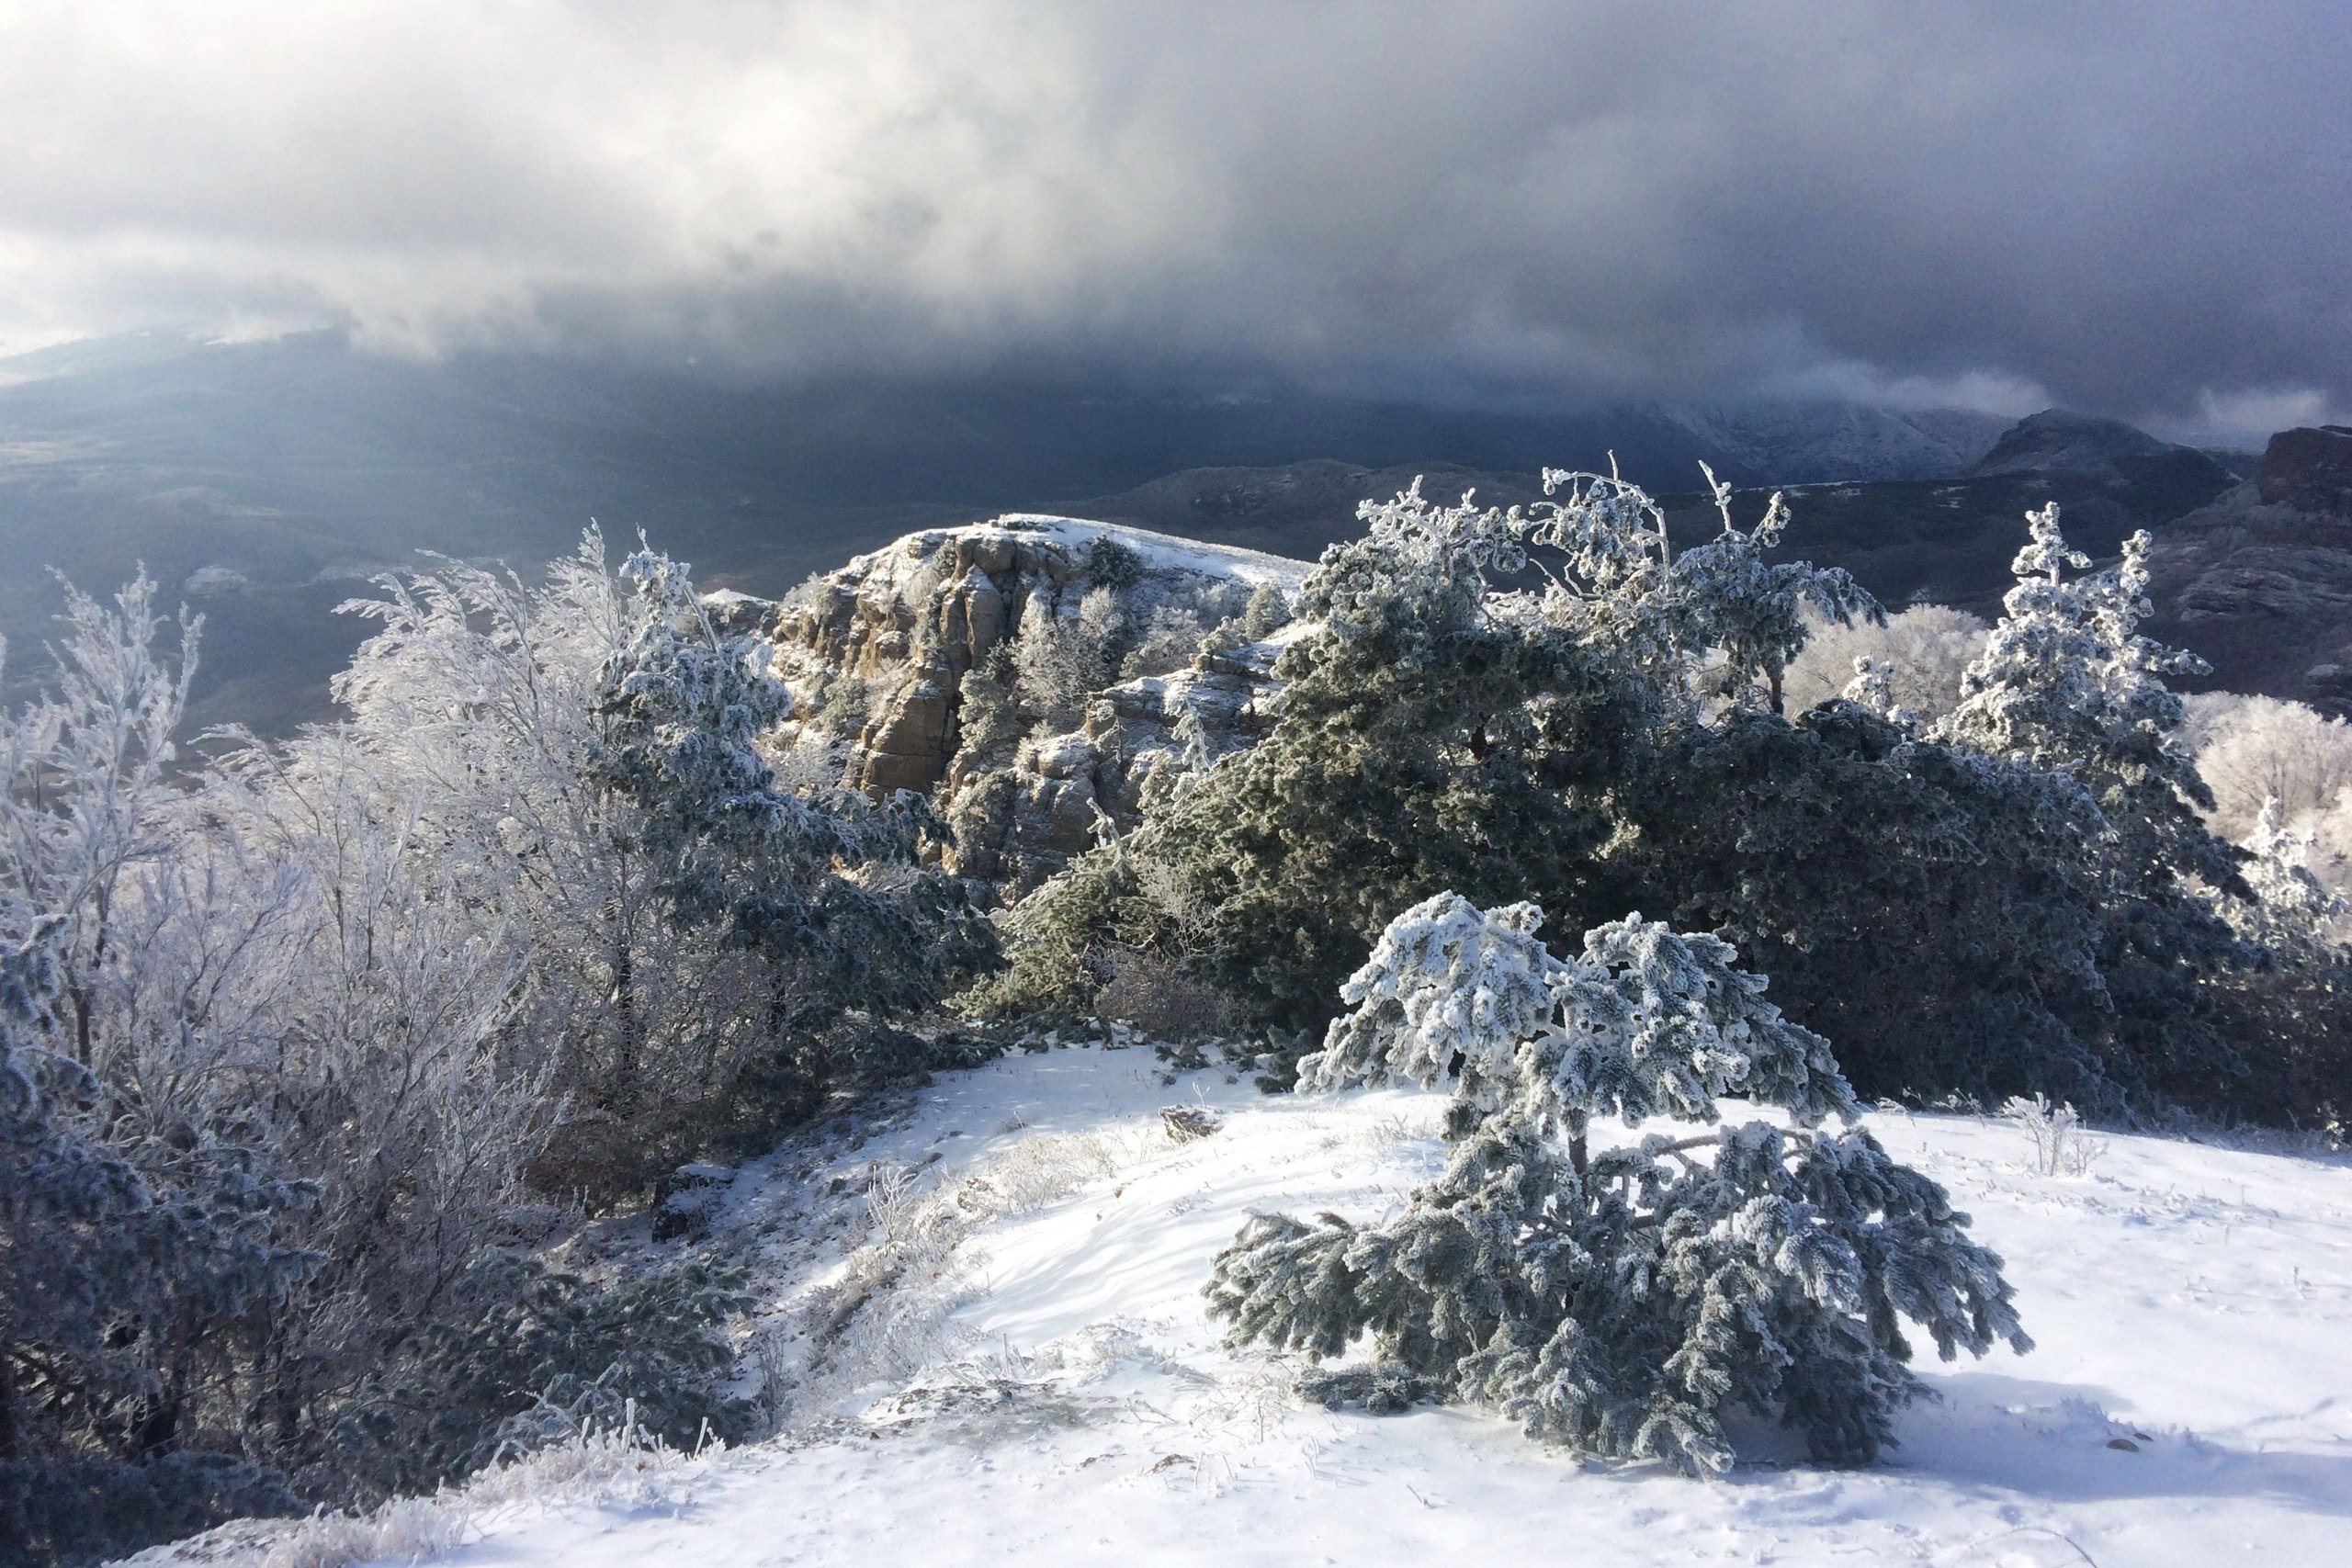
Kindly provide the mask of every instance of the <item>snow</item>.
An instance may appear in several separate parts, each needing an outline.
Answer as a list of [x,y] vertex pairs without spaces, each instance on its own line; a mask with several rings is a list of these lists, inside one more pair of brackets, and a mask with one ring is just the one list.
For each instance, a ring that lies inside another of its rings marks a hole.
[[1148,569],[1230,578],[1253,586],[1268,583],[1295,592],[1313,568],[1312,564],[1247,548],[1200,542],[1129,525],[1039,513],[1007,513],[981,526],[1046,537],[1064,546],[1084,547],[1099,536],[1109,536],[1136,552]]
[[[814,1191],[910,1167],[901,1201],[966,1199],[974,1220],[901,1317],[919,1337],[892,1344],[917,1370],[849,1389],[785,1438],[670,1466],[603,1493],[502,1486],[435,1562],[639,1568],[653,1564],[1274,1563],[1617,1562],[1929,1563],[1948,1568],[2340,1562],[2352,1506],[2352,1172],[2339,1163],[2111,1134],[2085,1177],[2037,1175],[2026,1132],[2003,1119],[1872,1112],[1868,1122],[1893,1152],[1944,1181],[2007,1261],[2036,1352],[1925,1367],[1944,1400],[1906,1413],[1893,1461],[1846,1472],[1802,1465],[1776,1431],[1758,1431],[1728,1477],[1704,1483],[1651,1466],[1590,1466],[1524,1440],[1510,1423],[1469,1410],[1427,1408],[1387,1418],[1298,1405],[1286,1393],[1296,1366],[1223,1348],[1199,1296],[1214,1256],[1254,1208],[1376,1218],[1439,1169],[1442,1096],[1406,1089],[1270,1098],[1220,1068],[1175,1075],[1146,1050],[1081,1046],[1017,1055],[939,1080],[853,1149],[781,1150],[728,1184],[712,1241],[771,1269],[778,1307],[848,1265],[786,1225]],[[1222,1122],[1212,1136],[1176,1142],[1159,1116],[1168,1105],[1203,1105]]]

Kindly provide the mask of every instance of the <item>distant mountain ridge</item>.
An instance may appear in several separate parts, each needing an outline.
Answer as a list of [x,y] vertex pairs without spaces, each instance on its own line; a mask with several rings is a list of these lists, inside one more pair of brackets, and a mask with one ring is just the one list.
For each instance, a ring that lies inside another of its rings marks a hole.
[[1984,457],[2012,423],[2006,416],[1959,409],[1891,410],[1852,403],[1785,401],[1702,405],[1679,411],[1655,404],[1660,415],[1679,424],[1696,438],[1763,476],[1758,482],[1789,485],[1815,483],[1938,479],[1960,475]]
[[1431,494],[1472,487],[1498,502],[1533,499],[1541,467],[1608,467],[1663,492],[1695,489],[1701,460],[1737,485],[1927,483],[1959,477],[2002,435],[1996,421],[1961,411],[1896,412],[1828,402],[1633,406],[1547,415],[1487,412],[1286,390],[1161,391],[1004,378],[916,384],[845,381],[790,388],[731,387],[692,376],[537,357],[476,355],[429,366],[361,355],[326,335],[234,345],[133,335],[0,359],[0,544],[18,569],[0,576],[0,629],[17,644],[11,680],[35,667],[58,597],[43,566],[105,591],[143,562],[171,598],[185,597],[209,617],[196,717],[279,729],[325,711],[325,682],[366,628],[330,611],[374,572],[413,560],[419,547],[533,568],[568,549],[593,517],[620,544],[639,531],[695,567],[700,582],[770,595],[909,531],[1027,509],[1102,517],[1306,558],[1353,529],[1356,502],[1427,475]]

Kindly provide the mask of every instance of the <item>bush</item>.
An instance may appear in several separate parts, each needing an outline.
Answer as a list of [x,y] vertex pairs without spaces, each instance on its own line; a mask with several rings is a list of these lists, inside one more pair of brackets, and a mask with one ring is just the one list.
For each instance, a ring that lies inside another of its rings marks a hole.
[[[1396,1220],[1374,1226],[1260,1215],[1219,1258],[1206,1294],[1235,1338],[1335,1357],[1369,1334],[1371,1366],[1307,1383],[1309,1390],[1388,1407],[1423,1396],[1488,1404],[1521,1421],[1529,1435],[1613,1458],[1663,1458],[1694,1472],[1722,1472],[1734,1458],[1724,1418],[1736,1406],[1803,1431],[1816,1460],[1864,1463],[1892,1443],[1894,1413],[1929,1390],[1909,1369],[1903,1317],[1922,1325],[1945,1359],[2001,1341],[2029,1350],[1997,1257],[1972,1241],[1940,1186],[1891,1160],[1865,1131],[1825,1041],[1782,1018],[1726,944],[1632,917],[1587,932],[1581,957],[1558,961],[1532,935],[1542,915],[1530,904],[1484,912],[1448,894],[1401,915],[1341,995],[1349,1007],[1300,1074],[1308,1090],[1401,1077],[1453,1083],[1448,1168]],[[1590,1150],[1587,1138],[1602,1118],[1714,1122],[1717,1096],[1736,1092],[1790,1112],[1794,1130],[1752,1122],[1689,1139],[1652,1134],[1632,1146]],[[1832,1114],[1849,1123],[1842,1134],[1820,1130]]]

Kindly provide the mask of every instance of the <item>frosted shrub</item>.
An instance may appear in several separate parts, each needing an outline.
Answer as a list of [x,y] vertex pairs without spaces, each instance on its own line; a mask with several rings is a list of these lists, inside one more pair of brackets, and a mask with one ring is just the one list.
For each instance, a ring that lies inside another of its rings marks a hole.
[[2045,1176],[2086,1177],[2108,1145],[2087,1134],[2074,1106],[2052,1103],[2039,1093],[2030,1099],[2013,1097],[2002,1108],[2002,1114],[2018,1125],[2032,1141],[2035,1171]]
[[[1385,1224],[1259,1215],[1219,1257],[1205,1293],[1235,1339],[1336,1357],[1369,1336],[1369,1364],[1309,1382],[1308,1391],[1389,1408],[1426,1396],[1487,1404],[1522,1422],[1529,1435],[1609,1457],[1665,1459],[1692,1472],[1722,1472],[1733,1460],[1724,1416],[1736,1405],[1801,1429],[1819,1460],[1864,1462],[1891,1442],[1894,1411],[1929,1391],[1909,1368],[1904,1317],[1922,1326],[1946,1359],[2003,1341],[2028,1349],[1996,1255],[1972,1241],[1940,1186],[1895,1162],[1855,1122],[1859,1109],[1824,1040],[1782,1017],[1727,944],[1631,916],[1588,932],[1580,956],[1559,960],[1534,936],[1541,912],[1526,904],[1484,912],[1449,893],[1398,916],[1341,995],[1349,1008],[1300,1072],[1304,1090],[1400,1077],[1453,1084],[1447,1170]],[[1589,1140],[1600,1121],[1717,1122],[1719,1097],[1734,1093],[1788,1112],[1792,1128],[1758,1121],[1594,1149]]]
[[1825,620],[1814,626],[1811,639],[1791,662],[1786,678],[1787,705],[1799,712],[1838,696],[1852,679],[1857,660],[1869,658],[1885,666],[1889,693],[1894,702],[1923,724],[1932,723],[1959,705],[1963,671],[1983,647],[1988,625],[1976,615],[1941,604],[1916,604],[1888,616],[1883,625],[1859,619],[1849,625]]
[[1119,1168],[1123,1151],[1113,1140],[1099,1134],[1034,1134],[967,1177],[955,1191],[954,1202],[968,1219],[981,1220],[1032,1212],[1074,1192]]
[[[2301,827],[2324,815],[2352,782],[2352,728],[2340,718],[2328,718],[2303,704],[2226,692],[2185,697],[2187,739],[2194,749],[2198,771],[2214,795],[2208,820],[2215,831],[2240,843],[2251,840],[2267,801],[2277,800],[2283,821]],[[2339,856],[2352,845],[2339,842],[2327,847]]]

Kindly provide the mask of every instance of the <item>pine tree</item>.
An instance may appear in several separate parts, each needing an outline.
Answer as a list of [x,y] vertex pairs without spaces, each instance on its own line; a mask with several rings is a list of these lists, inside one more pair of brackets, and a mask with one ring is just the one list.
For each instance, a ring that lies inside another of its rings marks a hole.
[[2345,954],[2332,929],[2352,908],[2344,897],[2328,887],[2309,865],[2316,842],[2314,835],[2288,829],[2277,797],[2266,799],[2247,847],[2251,857],[2243,869],[2251,898],[2231,901],[2226,911],[2240,932],[2285,961],[2341,963]]
[[2086,576],[2066,577],[2089,567],[2089,558],[2064,542],[2055,502],[2026,515],[2030,536],[2011,565],[2018,582],[2004,598],[2005,615],[1962,677],[1962,703],[1938,728],[1940,736],[1993,755],[2020,760],[2080,778],[2127,842],[2133,877],[2166,881],[2195,874],[2221,886],[2234,883],[2234,859],[2196,815],[2213,802],[2181,737],[2184,709],[2164,677],[2209,672],[2201,659],[2140,635],[2137,627],[2153,609],[2146,596],[2149,536],[2143,530],[2125,540],[2118,565]]
[[2104,819],[2099,858],[2109,914],[2099,964],[2116,1010],[2116,1052],[2109,1075],[2144,1092],[2195,1102],[2226,1102],[2253,1068],[2216,1016],[2214,981],[2251,962],[2206,890],[2245,897],[2238,852],[2210,830],[2199,814],[2215,804],[2182,738],[2183,706],[2165,677],[2205,672],[2202,660],[2141,635],[2139,626],[2149,614],[2146,532],[2126,538],[2118,565],[2084,576],[2089,558],[2065,543],[2054,502],[2027,515],[2030,538],[2011,565],[2018,581],[2004,598],[2005,615],[1963,677],[1962,704],[1936,728],[1939,739],[2074,777],[2089,792]]
[[[1911,1370],[1903,1318],[1921,1325],[1946,1359],[2003,1341],[2029,1349],[1996,1256],[1972,1241],[1940,1186],[1892,1160],[1865,1130],[1826,1042],[1781,1016],[1728,944],[1631,916],[1588,932],[1579,956],[1560,961],[1535,936],[1541,911],[1523,904],[1485,912],[1448,893],[1400,915],[1341,993],[1349,1009],[1301,1068],[1301,1087],[1322,1090],[1398,1077],[1453,1084],[1448,1168],[1396,1220],[1375,1226],[1261,1215],[1220,1256],[1206,1292],[1235,1339],[1336,1357],[1369,1335],[1370,1363],[1309,1385],[1385,1409],[1420,1396],[1480,1403],[1520,1420],[1530,1436],[1617,1458],[1663,1458],[1693,1472],[1721,1472],[1734,1458],[1724,1418],[1736,1405],[1803,1430],[1817,1459],[1862,1463],[1892,1443],[1894,1411],[1928,1391]],[[1719,1098],[1733,1093],[1787,1111],[1792,1128],[1751,1121],[1690,1138],[1659,1134],[1595,1152],[1588,1141],[1601,1120],[1717,1122]]]
[[[599,678],[585,775],[635,808],[613,823],[616,841],[656,865],[673,919],[725,929],[731,942],[834,979],[836,991],[884,1009],[922,1003],[955,946],[902,886],[878,891],[845,873],[867,865],[912,863],[938,826],[920,798],[906,793],[879,808],[842,788],[813,798],[784,792],[757,742],[789,714],[791,695],[768,669],[772,648],[760,637],[721,635],[714,626],[680,563],[648,549],[629,557],[616,574],[629,591],[627,641],[606,659]],[[933,889],[938,912],[956,905],[954,888]],[[616,981],[616,995],[628,1006],[629,987]]]
[[1843,1069],[1868,1097],[2045,1094],[2083,1106],[2120,1110],[2102,1060],[2114,1027],[2114,1009],[2099,964],[2109,920],[2101,862],[2105,825],[2087,792],[2070,776],[1928,739],[1847,701],[1830,700],[1788,721],[1748,708],[1666,738],[1624,793],[1634,831],[1618,858],[1632,885],[1626,897],[1678,925],[1716,931],[1773,978],[1773,993],[1785,1011],[1837,1041]]
[[1783,685],[1786,670],[1812,636],[1807,612],[1833,625],[1850,626],[1858,618],[1883,626],[1886,615],[1843,568],[1822,569],[1804,561],[1770,562],[1764,558],[1778,544],[1791,514],[1781,493],[1773,493],[1758,524],[1744,533],[1733,525],[1731,511],[1731,488],[1701,465],[1722,521],[1717,538],[1682,552],[1674,561],[1674,574],[1692,624],[1686,635],[1693,643],[1722,650],[1725,662],[1720,690],[1734,700],[1743,699],[1760,682],[1771,713],[1784,712]]

